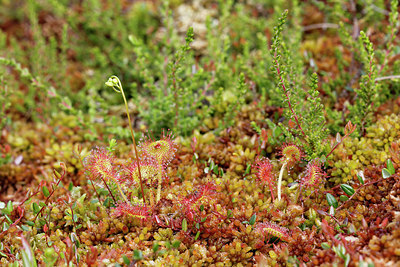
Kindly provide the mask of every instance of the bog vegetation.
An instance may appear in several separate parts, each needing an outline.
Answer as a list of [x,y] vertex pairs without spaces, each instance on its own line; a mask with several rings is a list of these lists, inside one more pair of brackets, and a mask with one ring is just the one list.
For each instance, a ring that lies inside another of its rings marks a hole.
[[399,169],[400,165],[400,57],[398,1],[221,1],[196,0],[146,1],[99,0],[77,1],[5,1],[0,6],[0,263],[5,266],[183,266],[253,266],[306,266],[336,265],[345,266],[389,266],[400,261]]

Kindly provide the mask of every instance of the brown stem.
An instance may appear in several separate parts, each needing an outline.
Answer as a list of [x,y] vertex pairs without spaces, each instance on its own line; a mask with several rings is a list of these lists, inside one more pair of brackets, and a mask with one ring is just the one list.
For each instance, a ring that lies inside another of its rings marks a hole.
[[[100,202],[100,197],[97,191],[94,186],[94,183],[90,175],[87,175],[87,178],[88,176],[90,180],[93,188],[97,197],[99,202]],[[78,154],[74,156],[78,157],[79,160],[82,166],[84,166],[81,156],[81,149],[79,145],[77,149],[79,154]]]
[[[39,213],[40,215],[45,207],[46,207],[49,200],[54,193],[59,184],[64,177],[66,173],[66,168],[65,164],[61,162],[60,165],[61,166],[63,170],[63,174],[61,175],[60,176],[55,186],[50,194],[46,199],[45,203],[40,210],[36,215],[33,221],[34,224],[36,220],[39,215]],[[55,177],[57,177],[55,170],[54,173]]]

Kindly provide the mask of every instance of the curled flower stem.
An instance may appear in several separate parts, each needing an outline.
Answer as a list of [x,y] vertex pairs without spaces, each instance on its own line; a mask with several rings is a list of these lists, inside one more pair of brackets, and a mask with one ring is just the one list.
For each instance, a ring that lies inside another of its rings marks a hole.
[[[137,163],[138,167],[138,171],[140,183],[141,191],[143,199],[143,202],[146,203],[145,198],[142,179],[141,175],[139,158],[136,145],[134,134],[133,130],[129,113],[128,105],[126,99],[122,85],[118,77],[114,75],[109,78],[109,79],[106,83],[106,85],[112,87],[113,90],[118,93],[121,93],[124,100],[130,130],[132,138],[135,155],[135,159]],[[119,187],[120,191],[122,190]]]
[[281,200],[281,189],[283,174],[285,168],[287,164],[287,162],[284,162],[284,163],[281,168],[278,180],[278,186],[277,184],[278,190],[278,200]]

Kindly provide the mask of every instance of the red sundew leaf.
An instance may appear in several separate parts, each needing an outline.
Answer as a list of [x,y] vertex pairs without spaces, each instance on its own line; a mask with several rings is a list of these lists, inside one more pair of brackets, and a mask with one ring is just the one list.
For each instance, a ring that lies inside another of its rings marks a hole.
[[164,132],[160,140],[154,140],[147,136],[143,138],[139,145],[139,148],[145,157],[155,158],[159,162],[165,165],[169,163],[174,157],[177,150],[177,144],[173,141],[174,135],[169,131],[166,135]]
[[[150,158],[146,158],[140,161],[140,171],[142,180],[145,185],[151,186],[154,181],[156,181],[159,173],[159,169],[155,159]],[[137,162],[136,161],[125,168],[127,174],[120,177],[118,180],[120,183],[124,183],[129,188],[133,187],[137,187],[140,185],[140,181]],[[163,167],[161,170],[163,176],[167,176]]]
[[85,261],[88,266],[95,266],[97,261],[98,256],[98,252],[96,247],[92,246],[90,248],[90,252],[88,252],[86,256],[86,260]]
[[103,179],[108,182],[111,179],[115,181],[117,180],[116,175],[117,174],[115,164],[115,157],[104,148],[97,148],[92,150],[90,155],[85,159],[84,165],[85,169],[90,176],[94,179],[100,180]]
[[275,176],[273,172],[273,166],[269,158],[259,157],[253,165],[253,168],[257,170],[256,175],[258,179],[263,185],[268,184],[271,194],[273,201],[274,199],[273,189],[275,188],[275,183],[276,181]]
[[260,232],[267,240],[270,240],[272,236],[278,238],[283,241],[289,242],[291,239],[289,232],[290,231],[286,228],[270,222],[265,222],[261,223],[258,223],[256,227],[256,231]]
[[138,203],[130,204],[123,202],[125,203],[119,203],[117,207],[113,209],[113,216],[117,216],[125,215],[129,216],[133,218],[139,219],[143,221],[148,219],[150,216],[150,210],[148,206],[142,203]]
[[292,143],[287,143],[283,144],[278,154],[282,156],[281,160],[289,165],[292,165],[298,162],[303,158],[304,158],[304,154],[301,148],[298,146]]
[[314,159],[308,163],[307,168],[306,166],[305,176],[302,178],[301,183],[304,187],[310,188],[312,187],[316,187],[323,181],[326,176],[326,173],[322,170],[320,161],[318,159]]
[[186,217],[189,221],[193,221],[195,217],[195,215],[199,213],[201,205],[206,204],[210,205],[214,203],[215,201],[214,196],[216,193],[216,187],[214,183],[210,182],[206,184],[199,187],[199,189],[195,192],[185,197],[179,201],[179,202]]

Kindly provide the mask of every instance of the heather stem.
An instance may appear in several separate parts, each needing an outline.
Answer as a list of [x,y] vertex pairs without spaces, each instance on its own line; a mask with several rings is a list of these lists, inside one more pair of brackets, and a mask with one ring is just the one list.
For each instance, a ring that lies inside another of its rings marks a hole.
[[291,104],[291,103],[288,92],[286,87],[280,70],[278,61],[275,58],[275,66],[277,73],[279,77],[282,88],[287,100],[289,109],[292,113],[296,123],[299,129],[303,135],[303,137],[306,137],[306,135],[301,126],[298,119],[297,115],[294,110]]
[[137,149],[133,130],[129,113],[128,105],[126,99],[121,82],[117,76],[113,75],[109,79],[106,83],[106,85],[112,87],[115,92],[120,93],[121,93],[124,100],[130,130],[132,138],[135,155],[135,159],[137,163],[141,190],[142,195],[143,199],[143,203],[146,203],[145,198],[142,179],[141,175],[140,164]]
[[284,162],[284,163],[281,168],[278,181],[278,200],[281,200],[281,189],[283,174],[285,168],[287,164],[287,162]]

